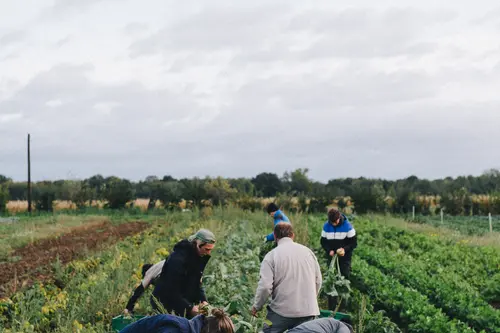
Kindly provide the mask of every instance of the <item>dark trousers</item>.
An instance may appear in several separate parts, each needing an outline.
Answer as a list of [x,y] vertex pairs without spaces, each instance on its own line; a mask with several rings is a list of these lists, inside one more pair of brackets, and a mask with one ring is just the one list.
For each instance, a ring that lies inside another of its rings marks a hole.
[[[349,279],[351,272],[351,261],[352,253],[346,253],[343,257],[339,256],[339,266],[341,275],[347,279]],[[334,310],[338,304],[338,297],[328,296],[328,310]],[[326,253],[328,266],[329,268],[333,258],[328,253]],[[347,305],[345,300],[342,300],[339,309],[341,312]],[[336,266],[334,269],[337,270]]]
[[287,318],[280,315],[276,313],[267,305],[267,314],[266,319],[272,324],[264,323],[263,332],[266,333],[282,333],[295,327],[305,322],[315,319],[315,316],[302,317],[294,318]]

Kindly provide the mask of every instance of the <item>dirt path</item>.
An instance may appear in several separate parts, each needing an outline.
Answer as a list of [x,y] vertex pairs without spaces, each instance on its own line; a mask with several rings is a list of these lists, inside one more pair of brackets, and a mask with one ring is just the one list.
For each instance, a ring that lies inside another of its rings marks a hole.
[[0,298],[15,291],[24,284],[37,280],[46,280],[51,277],[52,272],[52,268],[51,264],[59,257],[61,263],[66,264],[75,259],[81,258],[86,252],[86,250],[95,251],[111,245],[119,241],[128,236],[136,234],[148,228],[150,224],[143,222],[135,222],[113,225],[108,222],[104,222],[75,228],[71,231],[55,238],[43,239],[18,249],[11,254],[11,258],[21,258],[17,262],[0,263]]

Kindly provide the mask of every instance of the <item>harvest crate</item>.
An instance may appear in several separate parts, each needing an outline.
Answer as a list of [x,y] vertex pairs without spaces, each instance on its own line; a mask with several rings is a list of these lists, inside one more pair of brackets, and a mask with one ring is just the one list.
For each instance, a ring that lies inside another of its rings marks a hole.
[[112,320],[112,329],[116,332],[118,332],[124,328],[131,323],[145,317],[144,315],[136,315],[124,317],[123,315],[115,316]]
[[335,312],[328,310],[320,310],[320,314],[319,316],[320,318],[331,317],[338,320],[345,319],[349,319],[350,317],[350,315],[345,313],[339,312]]

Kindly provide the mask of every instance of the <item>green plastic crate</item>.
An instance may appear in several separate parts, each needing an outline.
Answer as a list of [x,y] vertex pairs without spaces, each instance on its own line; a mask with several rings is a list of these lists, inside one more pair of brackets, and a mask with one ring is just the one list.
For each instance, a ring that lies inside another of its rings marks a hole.
[[345,319],[349,319],[350,317],[350,315],[345,313],[339,312],[334,312],[330,310],[320,310],[320,314],[319,316],[320,318],[331,317],[338,320]]
[[144,315],[136,315],[124,317],[123,315],[115,316],[112,320],[112,328],[115,332],[119,332],[120,331],[131,323],[145,317]]

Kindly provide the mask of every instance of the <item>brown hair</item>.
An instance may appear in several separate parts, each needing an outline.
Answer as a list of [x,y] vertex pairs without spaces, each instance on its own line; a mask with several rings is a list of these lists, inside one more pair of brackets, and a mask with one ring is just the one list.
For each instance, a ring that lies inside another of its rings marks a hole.
[[223,309],[219,309],[215,308],[216,309],[212,309],[212,315],[205,318],[204,324],[201,330],[201,333],[234,333],[234,325],[230,317],[226,315]]
[[333,223],[334,222],[338,219],[340,219],[339,221],[341,224],[344,220],[344,219],[342,215],[339,210],[335,209],[336,208],[331,208],[328,212],[328,220]]
[[274,232],[274,234],[276,239],[280,239],[285,237],[289,237],[291,238],[294,234],[292,226],[290,223],[282,222],[280,222],[275,225]]

